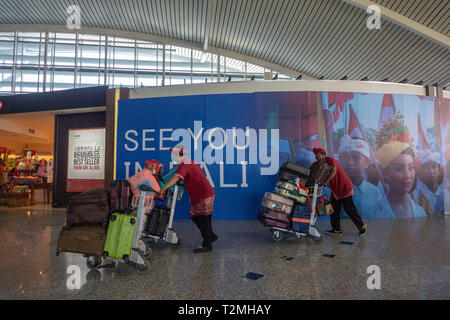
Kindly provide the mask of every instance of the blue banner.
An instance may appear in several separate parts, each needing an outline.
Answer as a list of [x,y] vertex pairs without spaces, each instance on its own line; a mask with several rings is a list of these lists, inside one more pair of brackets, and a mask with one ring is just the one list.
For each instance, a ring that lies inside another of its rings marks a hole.
[[[354,185],[354,202],[363,218],[388,218],[429,216],[448,212],[450,177],[449,100],[409,95],[372,94],[341,92],[265,92],[261,93],[206,95],[120,100],[118,109],[116,170],[116,179],[126,179],[143,169],[146,160],[154,159],[163,163],[167,170],[172,167],[169,148],[181,143],[188,151],[188,156],[200,165],[215,191],[214,219],[255,220],[265,192],[273,192],[279,167],[287,160],[308,168],[315,159],[312,149],[322,145],[327,151],[327,155],[338,160]],[[189,195],[185,194],[177,206],[175,219],[188,219],[190,210]]]

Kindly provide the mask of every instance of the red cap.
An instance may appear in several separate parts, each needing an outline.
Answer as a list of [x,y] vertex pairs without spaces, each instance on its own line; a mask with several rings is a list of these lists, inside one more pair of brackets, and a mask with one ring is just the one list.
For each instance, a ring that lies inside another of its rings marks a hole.
[[326,150],[325,149],[321,147],[316,147],[318,148],[313,148],[313,153],[316,154],[320,152],[326,154]]

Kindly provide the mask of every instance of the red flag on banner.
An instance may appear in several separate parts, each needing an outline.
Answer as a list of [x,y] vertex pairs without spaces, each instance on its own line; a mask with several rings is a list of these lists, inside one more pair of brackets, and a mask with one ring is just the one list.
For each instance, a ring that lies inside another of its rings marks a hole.
[[[345,106],[345,102],[346,102],[353,99],[354,98],[354,94],[350,92],[329,92],[328,95],[328,108],[331,113],[331,117],[332,123],[333,124],[337,122],[340,116],[343,111]],[[335,105],[334,109],[332,106]]]
[[393,98],[391,94],[385,94],[383,98],[381,111],[380,113],[380,117],[379,122],[378,129],[379,131],[388,120],[392,119],[396,111]]
[[359,127],[359,123],[351,105],[350,106],[350,116],[348,129],[348,133],[352,138],[356,138],[365,140],[368,142],[364,137],[362,132],[362,128]]

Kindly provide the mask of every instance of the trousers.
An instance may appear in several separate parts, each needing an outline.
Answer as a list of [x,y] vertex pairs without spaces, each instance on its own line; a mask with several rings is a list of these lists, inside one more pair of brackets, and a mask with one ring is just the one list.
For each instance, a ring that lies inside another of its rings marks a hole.
[[217,239],[217,235],[213,232],[212,227],[212,214],[208,215],[195,215],[191,217],[191,218],[200,230],[203,240],[202,246],[205,247],[211,247],[211,243],[216,239]]
[[341,206],[343,206],[346,213],[359,230],[360,232],[364,225],[363,221],[356,208],[353,201],[352,196],[343,199],[337,200],[332,195],[331,199],[331,203],[334,210],[330,217],[331,226],[335,230],[341,230],[340,223],[340,214]]

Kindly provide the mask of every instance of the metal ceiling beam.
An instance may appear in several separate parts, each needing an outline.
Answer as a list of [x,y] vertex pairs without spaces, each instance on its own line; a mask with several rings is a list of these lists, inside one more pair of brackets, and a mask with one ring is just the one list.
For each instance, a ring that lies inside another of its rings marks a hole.
[[410,19],[396,12],[369,0],[340,0],[342,1],[365,10],[369,7],[373,5],[379,7],[381,16],[389,20],[394,23],[399,25],[413,32],[434,42],[435,43],[448,49],[450,48],[450,38],[425,26]]
[[208,3],[208,8],[206,20],[205,29],[205,35],[203,49],[205,52],[208,48],[209,40],[209,35],[212,29],[213,24],[215,19],[214,18],[216,10],[217,4],[217,0],[209,0]]

